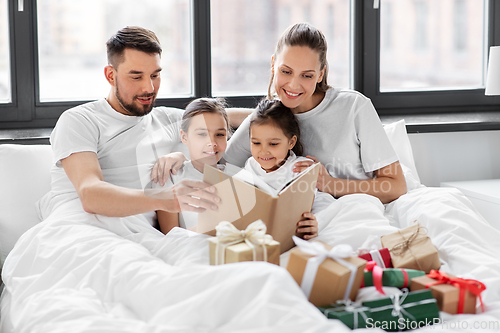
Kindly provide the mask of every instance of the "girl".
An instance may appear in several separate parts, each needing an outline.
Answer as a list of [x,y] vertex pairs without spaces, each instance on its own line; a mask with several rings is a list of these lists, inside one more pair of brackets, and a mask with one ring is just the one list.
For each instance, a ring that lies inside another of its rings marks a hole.
[[[292,26],[284,32],[277,44],[271,63],[272,75],[268,91],[268,99],[277,98],[296,115],[303,137],[304,151],[311,160],[296,162],[296,171],[301,171],[315,162],[320,162],[322,166],[318,180],[318,189],[338,197],[354,193],[366,193],[377,197],[384,203],[391,202],[406,192],[406,184],[398,158],[387,137],[376,112],[369,99],[356,91],[335,89],[327,85],[328,67],[326,57],[327,47],[325,38],[319,30],[305,23],[301,23]],[[228,162],[241,166],[251,153],[248,138],[250,122],[248,117],[233,135],[228,145],[225,158]]]
[[[293,170],[293,166],[296,162],[303,161],[313,162],[311,160],[300,156],[303,150],[300,140],[300,128],[292,112],[278,100],[262,100],[249,120],[251,149],[251,157],[246,161],[245,169],[259,177],[275,189],[280,189],[297,175]],[[297,234],[305,239],[310,239],[318,236],[318,223],[315,216],[312,212],[304,212],[302,220],[297,223]],[[320,210],[334,201],[333,197],[327,194],[316,191],[316,194],[312,211]]]
[[[218,163],[226,149],[229,125],[228,118],[225,109],[224,101],[220,99],[206,98],[200,98],[193,101],[187,106],[182,118],[181,131],[181,140],[188,148],[191,159],[190,161],[185,161],[179,171],[169,179],[169,185],[175,184],[186,178],[198,180],[202,181],[204,165],[206,164],[217,167]],[[189,229],[193,229],[196,225],[198,212],[190,212],[172,213],[164,211],[157,211],[158,223],[162,232],[166,234],[174,227],[178,226]],[[219,168],[224,168],[220,164]]]

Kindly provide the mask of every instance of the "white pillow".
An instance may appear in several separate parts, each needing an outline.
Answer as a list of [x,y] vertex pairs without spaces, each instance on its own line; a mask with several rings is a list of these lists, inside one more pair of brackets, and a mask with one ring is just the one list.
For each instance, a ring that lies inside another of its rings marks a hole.
[[407,191],[420,187],[421,183],[418,174],[415,164],[411,145],[406,130],[405,120],[403,119],[393,123],[384,125],[385,131],[394,149],[397,154],[404,173],[407,185]]
[[0,262],[2,265],[7,255],[12,249],[19,237],[30,228],[40,222],[35,207],[35,202],[41,198],[44,194],[50,190],[50,169],[52,161],[52,153],[50,145],[24,145],[6,144],[0,146],[0,251]]

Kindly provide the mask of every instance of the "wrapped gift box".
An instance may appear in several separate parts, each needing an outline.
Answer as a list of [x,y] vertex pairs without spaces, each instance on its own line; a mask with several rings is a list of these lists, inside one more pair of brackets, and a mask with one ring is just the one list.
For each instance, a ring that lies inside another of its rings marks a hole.
[[[413,280],[411,279],[422,276],[425,276],[425,272],[423,271],[408,269],[392,268],[383,269],[382,280],[382,286],[390,286],[400,288],[409,288]],[[372,271],[364,271],[364,286],[366,287],[374,285]]]
[[436,300],[433,296],[430,290],[421,290],[407,293],[406,288],[402,295],[393,295],[375,300],[362,302],[362,305],[370,308],[370,317],[367,321],[367,327],[378,327],[388,331],[401,331],[418,328],[431,325],[439,320],[439,309],[437,305]]
[[[331,304],[336,301],[344,298],[351,274],[351,269],[330,258],[327,258],[319,265],[309,297],[309,301],[317,306],[323,306]],[[301,285],[308,260],[315,256],[304,252],[298,246],[290,251],[290,257],[287,265],[287,269],[299,285]],[[349,295],[350,300],[355,300],[357,292],[361,284],[366,261],[354,255],[342,259],[356,267],[355,277]],[[326,250],[330,250],[332,246],[318,242],[324,246]]]
[[327,318],[332,319],[338,319],[342,321],[345,325],[352,329],[362,328],[366,328],[366,321],[370,315],[370,309],[361,305],[348,302],[339,301],[339,302],[330,305],[325,307],[317,307]]
[[411,226],[381,237],[381,241],[383,246],[388,248],[391,254],[392,263],[395,268],[403,268],[419,270],[429,273],[432,270],[438,270],[441,265],[437,250],[427,235],[425,228],[417,224]]
[[[217,264],[223,264],[247,261],[254,261],[254,251],[245,241],[239,243],[227,246],[224,244],[219,244],[219,251],[225,251],[224,258],[224,262],[221,263],[217,262]],[[267,262],[279,265],[280,263],[280,243],[274,240],[272,240],[269,244],[265,244],[267,252]],[[214,238],[209,239],[210,262],[211,266],[216,264],[216,249],[219,239],[214,237]],[[256,261],[264,261],[264,252],[261,245],[253,245],[256,253]]]
[[[378,250],[373,250],[365,253],[361,253],[360,252],[359,257],[368,261],[374,261],[378,263],[376,264],[383,268],[393,268],[391,257],[389,249],[385,248]],[[377,251],[377,254],[373,253]],[[380,261],[380,258],[382,262],[378,262]]]
[[[458,280],[454,277],[454,276],[440,272],[429,276],[427,275],[415,278],[412,281],[411,290],[419,290],[428,288],[436,299],[440,310],[451,314],[464,313],[469,313],[476,314],[476,295],[465,289],[463,292],[463,309],[459,309],[460,288],[452,284]],[[463,281],[466,284],[472,282],[473,284],[478,283],[483,286],[478,288],[481,291],[485,289],[484,285],[474,280],[470,280],[458,279]],[[445,276],[449,278],[444,283],[436,284],[438,276]],[[464,284],[462,288],[466,288]],[[430,277],[432,276],[437,278]]]

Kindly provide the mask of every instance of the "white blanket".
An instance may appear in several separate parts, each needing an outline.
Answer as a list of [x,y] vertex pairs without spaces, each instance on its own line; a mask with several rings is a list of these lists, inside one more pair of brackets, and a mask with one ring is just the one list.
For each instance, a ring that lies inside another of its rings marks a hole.
[[[177,228],[164,237],[139,216],[118,219],[84,213],[80,201],[76,200],[58,209],[46,220],[23,235],[7,259],[3,268],[4,289],[1,305],[1,332],[328,332],[350,332],[348,328],[336,320],[328,320],[307,301],[299,287],[284,268],[265,263],[252,262],[209,267],[207,237]],[[474,332],[489,325],[483,332],[497,331],[500,327],[500,232],[489,226],[460,192],[450,189],[422,188],[412,191],[384,208],[378,199],[365,195],[344,196],[318,215],[321,229],[319,239],[331,244],[348,243],[357,248],[379,244],[379,236],[392,232],[417,220],[426,227],[443,263],[443,270],[462,277],[477,279],[486,284],[487,290],[482,294],[487,312],[474,315],[443,316],[445,324],[433,328],[453,332],[459,330]],[[283,265],[288,257],[286,253],[282,255]]]

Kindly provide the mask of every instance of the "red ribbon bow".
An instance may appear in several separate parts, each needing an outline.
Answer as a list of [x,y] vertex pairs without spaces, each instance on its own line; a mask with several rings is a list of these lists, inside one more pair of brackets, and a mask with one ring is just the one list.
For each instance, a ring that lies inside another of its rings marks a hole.
[[365,271],[371,271],[372,273],[373,284],[376,288],[377,291],[385,296],[385,292],[383,291],[382,284],[383,269],[377,265],[375,261],[368,261],[365,268]]
[[427,276],[438,281],[427,284],[426,287],[427,288],[434,285],[445,284],[450,284],[460,289],[457,314],[463,313],[463,311],[465,300],[465,294],[467,290],[472,294],[479,298],[482,311],[484,312],[484,306],[481,295],[481,292],[485,290],[486,288],[484,284],[476,280],[470,279],[466,279],[454,277],[450,277],[443,272],[435,270],[431,270]]

